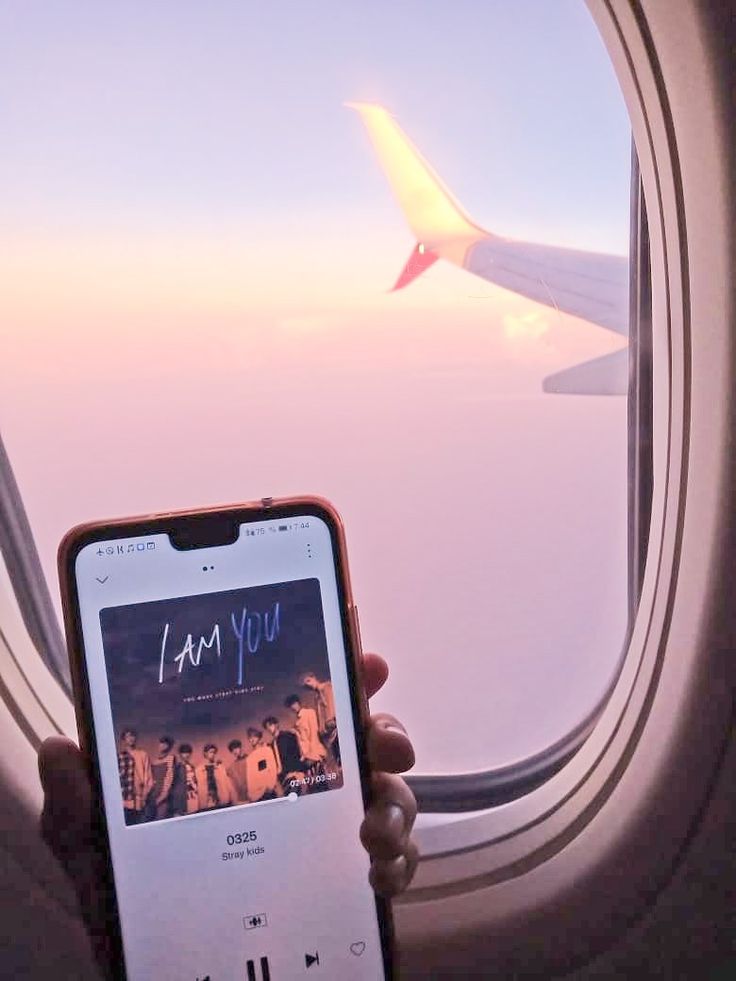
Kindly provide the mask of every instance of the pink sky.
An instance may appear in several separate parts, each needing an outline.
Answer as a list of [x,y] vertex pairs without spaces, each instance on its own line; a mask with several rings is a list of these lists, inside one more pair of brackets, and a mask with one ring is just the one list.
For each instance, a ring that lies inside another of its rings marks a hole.
[[625,253],[628,237],[630,126],[615,78],[591,17],[580,0],[458,0],[453,4],[327,4],[318,9],[294,0],[275,5],[177,3],[69,6],[27,0],[0,8],[0,78],[3,82],[0,229],[0,420],[55,598],[55,546],[70,525],[93,518],[307,491],[331,497],[345,516],[365,643],[391,659],[392,679],[376,704],[405,718],[416,741],[419,771],[460,771],[507,763],[556,740],[582,717],[603,692],[619,654],[626,612],[626,399],[542,396],[545,375],[619,348],[622,339],[495,288],[441,261],[402,293],[387,293],[415,245],[348,100],[380,101],[391,111],[476,222],[495,233],[607,252]]
[[[396,250],[363,241],[348,249],[303,250],[286,277],[275,271],[278,249],[264,249],[248,264],[234,247],[190,240],[185,249],[154,242],[137,249],[97,241],[17,252],[5,308],[0,404],[6,438],[49,578],[55,584],[54,548],[69,525],[92,518],[309,491],[331,497],[345,516],[365,643],[390,657],[393,677],[378,705],[401,714],[417,738],[420,771],[462,770],[509,762],[557,738],[595,702],[613,668],[625,627],[625,399],[546,397],[539,390],[546,373],[619,347],[621,339],[475,280],[464,271],[440,265],[402,294],[386,294],[374,285],[391,282]],[[447,735],[463,720],[462,748]],[[441,690],[443,726],[431,700]],[[334,269],[335,292],[324,288]]]

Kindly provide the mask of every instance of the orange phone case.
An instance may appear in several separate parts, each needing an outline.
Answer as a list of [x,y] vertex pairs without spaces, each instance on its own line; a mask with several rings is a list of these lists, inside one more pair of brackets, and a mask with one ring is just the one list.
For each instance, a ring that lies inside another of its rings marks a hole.
[[[370,775],[364,738],[369,716],[363,669],[359,620],[350,582],[344,526],[338,511],[329,501],[317,496],[296,496],[278,499],[267,497],[257,501],[231,505],[156,513],[132,517],[86,523],[76,526],[65,535],[58,549],[58,566],[66,635],[69,653],[76,718],[80,744],[88,759],[92,784],[96,794],[96,811],[107,848],[107,835],[84,654],[82,632],[78,611],[78,597],[73,563],[80,549],[90,542],[165,531],[167,526],[200,521],[209,517],[236,516],[244,522],[301,514],[311,514],[325,519],[332,538],[347,659],[364,803],[367,808],[370,801]],[[376,898],[386,975],[389,979],[393,977],[393,927],[390,906],[384,899]],[[114,945],[123,961],[117,909],[112,901],[111,911],[118,925]],[[115,895],[109,850],[106,855],[111,897]]]

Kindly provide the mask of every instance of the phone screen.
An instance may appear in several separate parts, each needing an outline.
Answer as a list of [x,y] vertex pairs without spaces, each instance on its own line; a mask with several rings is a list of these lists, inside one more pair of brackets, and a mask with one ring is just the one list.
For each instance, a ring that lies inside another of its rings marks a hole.
[[165,533],[92,541],[77,551],[74,567],[89,697],[127,975],[131,981],[150,981],[155,978],[200,981],[276,981],[289,978],[376,979],[385,978],[378,907],[367,880],[369,862],[358,837],[364,806],[333,543],[327,522],[312,514],[243,523],[234,544],[179,551]]

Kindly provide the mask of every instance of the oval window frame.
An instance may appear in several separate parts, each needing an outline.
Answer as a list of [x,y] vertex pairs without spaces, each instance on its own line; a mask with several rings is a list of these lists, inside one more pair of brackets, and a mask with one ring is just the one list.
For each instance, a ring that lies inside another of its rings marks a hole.
[[[624,0],[587,0],[612,60],[631,118],[649,216],[655,384],[653,394],[653,493],[650,533],[639,607],[622,671],[593,731],[577,754],[556,774],[529,795],[492,810],[419,827],[423,859],[412,889],[396,903],[397,925],[409,972],[424,958],[425,970],[460,965],[463,955],[491,970],[528,964],[530,937],[535,937],[535,954],[545,951],[547,971],[587,959],[641,912],[672,873],[718,770],[732,718],[732,698],[722,672],[713,672],[707,649],[711,577],[725,477],[722,463],[728,444],[728,414],[734,399],[727,383],[728,322],[697,351],[701,360],[697,400],[702,409],[695,426],[693,413],[690,255],[683,176],[682,151],[658,48],[660,36],[669,40],[665,50],[671,71],[676,32],[664,12]],[[678,9],[679,37],[688,36],[688,55],[704,66],[695,102],[716,103],[702,14],[691,0]],[[724,202],[727,180],[718,181],[727,154],[718,154],[719,143],[727,139],[726,126],[712,123],[709,189]],[[686,795],[672,783],[672,775],[692,761]],[[713,424],[704,423],[702,406],[709,401],[718,407]],[[719,289],[710,284],[701,289],[703,307]],[[698,517],[685,528],[686,502]],[[708,704],[707,725],[697,707]],[[702,200],[707,178],[699,174],[700,192]],[[710,365],[714,384],[703,383]],[[577,916],[573,937],[569,918]]]

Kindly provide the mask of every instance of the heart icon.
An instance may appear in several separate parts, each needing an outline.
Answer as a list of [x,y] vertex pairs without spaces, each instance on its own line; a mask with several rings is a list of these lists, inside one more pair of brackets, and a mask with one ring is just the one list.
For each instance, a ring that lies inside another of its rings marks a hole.
[[351,953],[356,956],[361,956],[365,950],[366,946],[365,942],[361,941],[350,944]]

